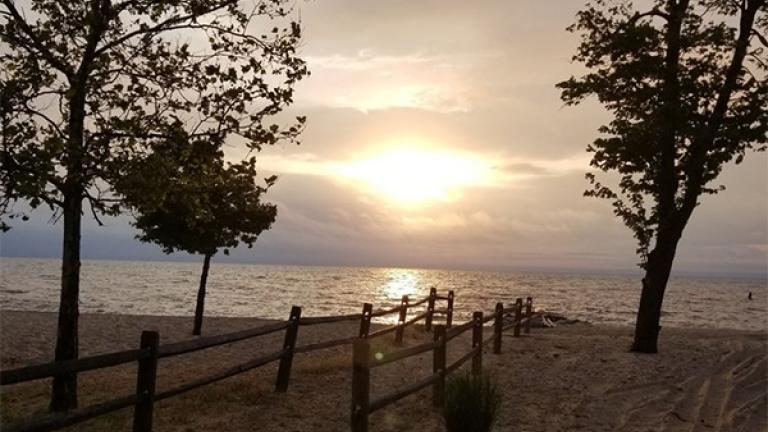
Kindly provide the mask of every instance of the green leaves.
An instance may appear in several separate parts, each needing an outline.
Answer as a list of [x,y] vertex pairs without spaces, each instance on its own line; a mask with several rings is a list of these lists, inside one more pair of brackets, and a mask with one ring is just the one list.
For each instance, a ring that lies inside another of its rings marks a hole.
[[501,396],[497,385],[492,377],[486,374],[476,376],[470,373],[462,374],[458,373],[450,376],[446,381],[444,401],[442,409],[446,432],[489,432],[493,429],[499,414],[501,402]]
[[591,164],[598,171],[617,173],[620,177],[616,189],[597,182],[594,172],[586,176],[592,187],[584,195],[612,200],[614,211],[634,233],[639,245],[638,251],[644,263],[661,221],[665,221],[667,229],[679,236],[702,193],[715,193],[721,188],[708,186],[716,179],[725,163],[741,161],[748,150],[764,150],[768,141],[768,65],[763,48],[756,42],[768,29],[768,6],[765,0],[749,0],[742,8],[734,7],[732,2],[655,0],[646,10],[636,11],[630,2],[598,0],[589,3],[568,29],[581,35],[581,42],[573,59],[590,69],[584,76],[570,78],[557,84],[564,102],[573,106],[594,95],[613,115],[613,119],[599,130],[600,135],[586,150],[593,154]]
[[[290,18],[286,0],[167,0],[83,1],[33,0],[31,13],[16,2],[0,6],[0,95],[0,124],[3,141],[0,214],[12,214],[13,203],[20,199],[59,207],[63,193],[88,200],[96,218],[99,213],[115,214],[124,196],[115,186],[125,182],[126,169],[140,163],[157,163],[148,156],[169,142],[206,141],[220,145],[231,139],[256,149],[283,141],[296,142],[304,121],[279,126],[269,119],[293,101],[293,85],[308,74],[305,62],[295,54],[302,32]],[[261,30],[271,30],[264,38],[255,36]],[[150,197],[158,193],[146,190]]]
[[270,228],[276,217],[276,206],[260,202],[262,195],[276,180],[276,176],[268,177],[266,188],[255,184],[256,172],[254,159],[235,164],[225,164],[219,142],[190,139],[189,135],[183,135],[174,140],[168,140],[155,146],[151,155],[129,167],[124,180],[118,183],[118,189],[133,209],[136,217],[135,225],[141,232],[138,237],[141,241],[158,243],[167,254],[179,250],[200,254],[214,254],[223,247],[225,253],[242,243],[250,247],[256,240],[261,232]]

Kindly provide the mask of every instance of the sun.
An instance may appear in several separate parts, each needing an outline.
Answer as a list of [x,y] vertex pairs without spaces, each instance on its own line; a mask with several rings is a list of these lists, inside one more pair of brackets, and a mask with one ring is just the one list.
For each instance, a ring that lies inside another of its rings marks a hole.
[[462,189],[469,186],[483,184],[489,175],[488,164],[472,155],[449,151],[428,149],[400,148],[380,152],[358,160],[339,164],[335,170],[337,175],[362,185],[371,192],[380,194],[392,201],[406,205],[414,205],[438,201],[453,201],[461,197]]

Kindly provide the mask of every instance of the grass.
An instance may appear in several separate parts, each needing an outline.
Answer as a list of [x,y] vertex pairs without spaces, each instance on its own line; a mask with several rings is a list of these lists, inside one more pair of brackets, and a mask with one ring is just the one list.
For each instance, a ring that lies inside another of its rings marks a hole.
[[468,373],[449,377],[446,383],[443,411],[443,416],[447,432],[490,432],[499,415],[500,399],[500,393],[493,379],[487,373],[477,377]]

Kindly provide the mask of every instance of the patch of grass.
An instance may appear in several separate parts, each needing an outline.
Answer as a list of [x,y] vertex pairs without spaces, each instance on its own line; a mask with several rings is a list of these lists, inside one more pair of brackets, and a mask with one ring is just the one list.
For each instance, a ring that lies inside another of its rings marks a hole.
[[499,391],[493,379],[487,373],[477,377],[468,373],[449,377],[446,383],[444,404],[442,412],[447,432],[490,432],[498,417],[501,399]]

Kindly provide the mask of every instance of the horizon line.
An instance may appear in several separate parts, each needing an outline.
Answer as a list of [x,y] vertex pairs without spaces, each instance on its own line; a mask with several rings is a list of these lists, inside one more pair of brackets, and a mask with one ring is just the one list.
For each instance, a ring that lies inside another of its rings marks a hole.
[[[359,268],[382,269],[422,270],[431,271],[451,271],[489,273],[519,273],[620,276],[641,278],[643,272],[639,267],[634,269],[625,268],[611,269],[602,269],[591,267],[577,268],[565,266],[525,266],[501,268],[493,267],[450,267],[407,265],[366,264],[336,263],[326,263],[246,261],[231,257],[227,257],[224,261],[215,262],[216,264],[235,265],[248,265],[323,268]],[[671,277],[722,279],[735,279],[768,281],[768,271],[719,272],[695,270],[677,270],[673,269]],[[197,263],[199,261],[186,256],[172,257],[168,256],[156,259],[146,257],[142,258],[82,257],[80,261],[144,262],[151,263]],[[62,260],[58,256],[39,256],[7,255],[0,251],[0,258],[7,259],[21,259]]]

